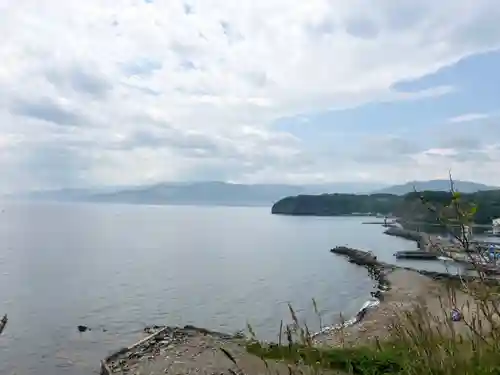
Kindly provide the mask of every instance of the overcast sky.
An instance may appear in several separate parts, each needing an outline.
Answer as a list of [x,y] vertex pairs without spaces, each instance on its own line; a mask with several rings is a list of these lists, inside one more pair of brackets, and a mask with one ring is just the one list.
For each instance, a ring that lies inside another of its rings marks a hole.
[[450,168],[456,178],[500,185],[500,7],[497,0],[412,0],[199,0],[0,0],[0,191],[99,185],[134,184],[178,180],[221,180],[241,182],[269,182],[382,181],[390,183],[446,177]]

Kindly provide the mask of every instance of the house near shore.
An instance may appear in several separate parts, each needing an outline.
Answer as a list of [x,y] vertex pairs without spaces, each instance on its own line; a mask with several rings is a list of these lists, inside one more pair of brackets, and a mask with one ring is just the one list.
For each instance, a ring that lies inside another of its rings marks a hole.
[[492,234],[495,235],[500,235],[500,218],[499,218],[492,220]]

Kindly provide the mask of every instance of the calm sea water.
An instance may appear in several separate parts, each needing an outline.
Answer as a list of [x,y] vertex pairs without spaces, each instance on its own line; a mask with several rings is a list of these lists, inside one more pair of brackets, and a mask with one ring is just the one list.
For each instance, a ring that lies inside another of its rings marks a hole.
[[[98,371],[99,360],[112,351],[134,342],[147,324],[195,325],[228,332],[244,329],[248,320],[262,338],[271,340],[276,337],[281,319],[289,320],[287,306],[289,302],[312,327],[317,327],[311,300],[316,298],[326,325],[338,321],[340,312],[352,315],[367,298],[373,285],[365,270],[329,253],[329,249],[336,245],[347,245],[374,251],[384,260],[392,260],[394,251],[415,248],[413,243],[384,235],[380,226],[360,224],[367,218],[328,218],[275,216],[266,208],[244,208],[63,204],[4,204],[0,219],[0,313],[7,312],[10,319],[6,330],[0,338],[0,374],[92,374]],[[80,334],[76,327],[80,324],[88,325],[93,331]]]

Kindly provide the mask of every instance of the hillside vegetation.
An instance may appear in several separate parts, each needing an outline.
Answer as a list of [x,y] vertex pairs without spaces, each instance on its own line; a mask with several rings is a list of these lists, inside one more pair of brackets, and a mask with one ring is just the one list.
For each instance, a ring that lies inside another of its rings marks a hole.
[[[422,199],[437,208],[438,214],[447,217],[452,214],[447,206],[451,198],[451,193],[444,191],[425,191],[421,192],[414,192],[401,196],[389,194],[376,194],[366,195],[344,194],[302,195],[286,197],[275,203],[272,207],[272,214],[324,216],[335,216],[359,214],[371,214],[394,215],[408,219],[430,222],[436,221],[436,213],[432,212],[422,204]],[[473,221],[478,224],[490,224],[493,219],[500,217],[500,189],[466,194],[461,194],[463,204],[474,208]]]

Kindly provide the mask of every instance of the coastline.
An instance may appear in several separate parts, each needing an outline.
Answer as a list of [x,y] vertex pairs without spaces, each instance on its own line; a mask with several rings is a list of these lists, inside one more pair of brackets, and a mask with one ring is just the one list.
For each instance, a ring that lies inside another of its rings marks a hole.
[[[355,316],[340,323],[325,327],[311,336],[318,344],[325,343],[321,338],[327,336],[326,342],[330,345],[359,344],[360,339],[364,344],[376,337],[383,339],[390,331],[391,322],[397,317],[415,308],[416,302],[423,303],[436,298],[440,300],[438,312],[434,301],[434,313],[442,312],[443,308],[451,310],[453,305],[451,300],[443,306],[441,299],[448,293],[443,287],[442,280],[471,280],[475,277],[415,269],[408,267],[403,267],[379,261],[373,253],[338,245],[329,251],[335,254],[347,257],[349,262],[367,268],[370,277],[377,282],[371,298],[366,301]],[[421,252],[437,252],[441,249],[448,249],[457,247],[449,241],[428,233],[406,229],[396,225],[383,225],[386,229],[383,234],[403,238],[415,242]],[[453,292],[459,295],[459,300],[467,300],[470,305],[474,304],[473,300],[460,291]]]
[[[394,320],[406,312],[413,310],[416,304],[424,299],[427,304],[432,299],[438,300],[441,293],[441,287],[438,282],[431,279],[415,271],[397,268],[388,272],[387,278],[391,284],[391,288],[385,292],[383,298],[377,308],[368,311],[364,318],[356,324],[339,330],[332,330],[328,334],[320,336],[316,339],[316,345],[339,346],[351,346],[371,344],[378,340],[386,340],[391,334]],[[432,311],[436,313],[439,311]]]
[[[371,299],[363,305],[356,316],[340,324],[327,327],[311,336],[313,344],[318,347],[349,347],[372,344],[379,340],[387,339],[391,334],[393,320],[414,309],[417,303],[425,305],[436,319],[444,324],[453,305],[452,301],[446,297],[446,286],[440,279],[454,279],[456,275],[416,270],[379,262],[376,256],[369,252],[345,247],[338,247],[331,250],[332,253],[346,257],[348,261],[366,268],[370,275],[377,283]],[[101,363],[101,375],[121,374],[125,373],[132,374],[195,373],[207,368],[214,373],[227,374],[241,370],[248,374],[268,373],[266,367],[272,368],[272,373],[285,375],[289,373],[286,363],[281,361],[267,361],[267,365],[257,356],[248,352],[246,348],[249,338],[242,335],[232,335],[191,326],[179,327],[160,327],[156,326],[144,332],[152,333],[137,343],[117,351],[104,359]],[[475,302],[469,295],[457,290],[455,294],[456,305],[460,306],[467,322],[474,313]],[[465,321],[454,322],[457,332],[467,332]],[[227,355],[225,350],[236,360],[237,366]]]
[[[424,304],[438,320],[443,322],[447,319],[453,305],[451,300],[446,298],[445,284],[441,279],[457,279],[457,275],[411,269],[379,261],[373,253],[341,246],[330,250],[334,254],[343,256],[350,262],[366,268],[370,276],[376,283],[371,299],[367,300],[355,316],[338,324],[326,327],[311,335],[312,343],[318,347],[324,346],[335,347],[366,345],[390,337],[394,319],[415,308],[416,303]],[[162,373],[192,373],[207,368],[218,373],[225,373],[229,369],[237,370],[223,350],[229,351],[234,357],[240,367],[249,369],[248,374],[261,373],[262,363],[258,357],[247,352],[246,345],[248,338],[242,335],[231,335],[190,326],[184,327],[154,327],[155,332],[128,348],[124,348],[105,358],[101,363],[101,374],[106,375],[121,373],[137,374],[145,372],[154,375]],[[428,249],[433,235],[403,230],[394,235],[417,241]],[[456,303],[462,307],[469,305],[475,306],[473,299],[461,291],[456,291]],[[287,375],[288,369],[283,362],[270,362],[274,373]],[[463,322],[455,322],[458,330],[467,330]],[[469,310],[463,314],[467,316],[475,313]]]
[[[347,257],[348,261],[367,268],[372,275],[374,268],[379,281],[383,280],[383,284],[379,283],[377,292],[378,303],[365,311],[362,317],[352,324],[339,326],[326,330],[315,336],[315,344],[319,346],[352,346],[372,344],[379,340],[383,340],[390,337],[394,321],[417,308],[425,308],[434,319],[436,324],[449,324],[449,315],[453,307],[459,307],[465,319],[454,323],[454,328],[457,333],[464,333],[468,331],[465,321],[472,321],[473,316],[478,314],[474,298],[455,287],[450,292],[450,286],[442,281],[463,282],[477,280],[476,276],[455,274],[422,270],[399,266],[378,261],[376,256],[369,252],[345,247],[337,247],[330,251],[335,254]],[[498,285],[500,280],[495,278],[485,278],[484,282]],[[430,242],[432,236],[428,236]]]

